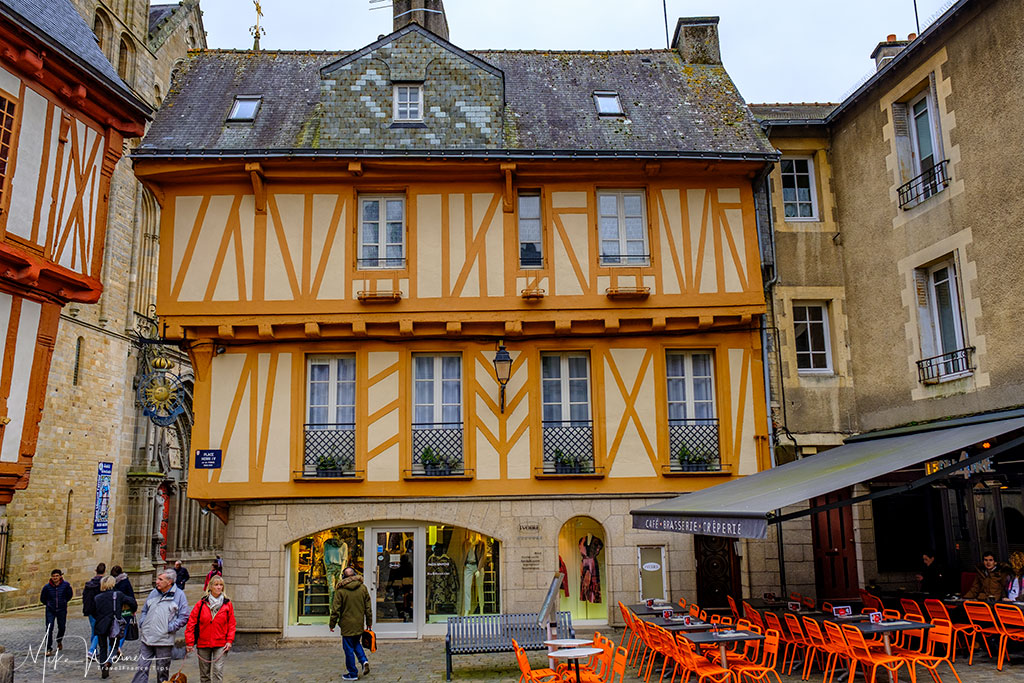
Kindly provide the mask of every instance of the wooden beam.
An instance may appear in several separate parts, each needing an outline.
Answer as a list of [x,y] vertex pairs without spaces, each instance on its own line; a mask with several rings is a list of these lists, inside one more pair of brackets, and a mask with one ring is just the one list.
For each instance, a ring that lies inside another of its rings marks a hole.
[[698,329],[708,329],[713,326],[714,322],[714,315],[700,315],[698,318]]
[[452,335],[461,335],[462,331],[462,326],[461,322],[446,322],[446,330],[447,334]]
[[265,339],[273,339],[275,336],[272,323],[258,323],[258,337]]
[[218,325],[218,337],[224,339],[230,339],[234,338],[235,334],[234,330],[234,326],[230,324],[224,325]]
[[522,334],[522,320],[513,320],[511,321],[505,321],[505,334],[511,336],[517,336]]
[[259,162],[247,162],[244,169],[250,174],[255,200],[256,213],[262,215],[266,214],[266,194],[265,179],[263,169]]
[[321,337],[321,329],[319,323],[315,322],[306,322],[304,326],[304,330],[307,337],[313,337],[317,338]]
[[513,185],[513,174],[516,169],[516,163],[504,162],[500,164],[500,169],[504,176],[503,211],[507,213],[512,213],[515,207]]
[[364,172],[361,162],[357,161],[352,161],[348,163],[348,172],[352,174],[353,176],[358,177],[362,176]]
[[413,333],[413,321],[409,319],[404,319],[399,321],[399,331],[400,335],[405,336],[411,336]]

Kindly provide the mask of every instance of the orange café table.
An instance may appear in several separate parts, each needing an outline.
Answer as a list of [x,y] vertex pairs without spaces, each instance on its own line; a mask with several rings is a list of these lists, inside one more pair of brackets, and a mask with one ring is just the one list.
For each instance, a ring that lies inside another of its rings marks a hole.
[[733,642],[742,642],[754,640],[764,640],[764,636],[750,631],[739,631],[728,629],[698,632],[680,632],[681,636],[698,645],[711,643],[718,644],[720,652],[722,668],[728,669],[726,645]]
[[577,647],[575,648],[561,649],[549,653],[548,656],[553,658],[566,660],[575,662],[575,667],[576,681],[580,682],[580,676],[579,661],[604,651],[600,648],[588,647]]

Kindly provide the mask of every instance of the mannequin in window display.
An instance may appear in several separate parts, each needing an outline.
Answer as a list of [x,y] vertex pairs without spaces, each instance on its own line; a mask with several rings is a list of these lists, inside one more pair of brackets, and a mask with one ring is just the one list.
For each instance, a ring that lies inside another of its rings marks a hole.
[[331,532],[331,536],[326,539],[323,544],[323,554],[330,604],[333,604],[334,594],[341,581],[342,570],[348,565],[349,545],[340,537],[340,533],[336,530]]
[[426,606],[428,614],[455,614],[458,599],[459,579],[455,563],[447,553],[445,546],[441,543],[437,543],[432,546],[431,555],[427,558],[426,569]]
[[474,584],[477,601],[477,609],[480,614],[484,614],[483,593],[483,579],[488,559],[487,552],[487,546],[482,536],[476,533],[468,533],[463,542],[464,561],[463,572],[463,589],[462,616],[472,614],[472,596]]
[[597,558],[603,547],[603,541],[592,534],[588,534],[579,540],[579,548],[581,556],[581,577],[580,598],[581,602],[602,603],[600,580],[600,575]]

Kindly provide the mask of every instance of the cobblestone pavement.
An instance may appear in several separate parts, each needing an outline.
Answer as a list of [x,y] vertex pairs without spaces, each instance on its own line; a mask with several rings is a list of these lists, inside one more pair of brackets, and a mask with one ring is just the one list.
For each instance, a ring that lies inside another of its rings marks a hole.
[[[86,675],[84,658],[88,621],[79,615],[69,618],[65,647],[56,664],[49,660],[44,673],[42,652],[38,652],[43,634],[43,615],[33,611],[0,616],[0,644],[15,655],[15,681],[19,683],[40,682],[64,683],[100,677],[94,665]],[[339,641],[307,646],[257,650],[240,648],[231,652],[226,665],[225,681],[229,683],[327,683],[340,680],[344,672],[344,657]],[[443,681],[445,673],[444,640],[432,639],[421,641],[380,641],[377,653],[370,655],[371,671],[367,681],[385,683],[396,681]],[[459,657],[453,658],[456,683],[473,683],[483,681],[517,681],[519,673],[511,653]],[[1024,657],[998,672],[979,643],[974,665],[969,667],[959,658],[957,669],[964,683],[1010,683],[1024,680]],[[112,671],[110,681],[131,681],[134,664],[126,661],[120,669]],[[185,661],[183,670],[191,683],[199,683],[198,668],[194,653]],[[547,666],[543,653],[534,652],[529,654],[533,667]],[[944,683],[951,683],[955,680],[944,666],[940,671]],[[782,676],[783,683],[799,683],[799,676]],[[138,652],[138,646],[131,644],[125,648],[130,658]],[[633,670],[626,681],[639,681]],[[30,648],[38,655],[34,661],[29,652]],[[617,643],[621,631],[612,633]],[[182,663],[174,662],[172,674]],[[155,682],[155,669],[150,680]]]

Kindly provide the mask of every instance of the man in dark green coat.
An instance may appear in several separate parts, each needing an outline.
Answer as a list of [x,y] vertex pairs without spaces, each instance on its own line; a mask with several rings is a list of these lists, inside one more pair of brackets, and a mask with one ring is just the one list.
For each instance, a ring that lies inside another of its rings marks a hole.
[[330,613],[330,629],[333,633],[335,625],[339,625],[345,654],[347,671],[341,680],[348,681],[358,680],[357,658],[361,664],[363,675],[369,674],[369,662],[360,642],[364,629],[370,629],[372,625],[372,611],[369,593],[361,578],[352,567],[346,567],[342,573],[342,578],[339,588],[335,590]]

